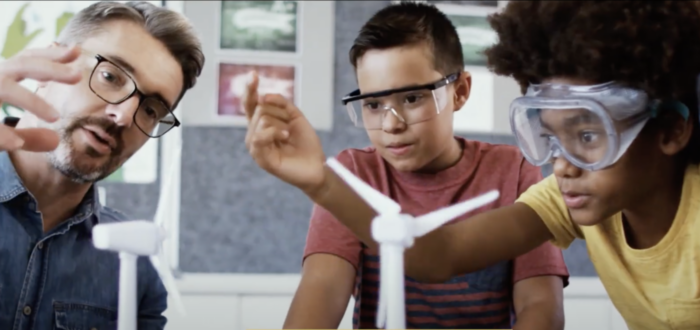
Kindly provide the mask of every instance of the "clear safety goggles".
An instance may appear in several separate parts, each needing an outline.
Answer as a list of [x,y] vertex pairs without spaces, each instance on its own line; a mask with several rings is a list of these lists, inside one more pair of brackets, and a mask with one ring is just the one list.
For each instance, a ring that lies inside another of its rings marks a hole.
[[358,127],[363,127],[370,130],[381,129],[389,116],[407,125],[413,124],[429,120],[435,117],[446,107],[448,100],[447,86],[459,78],[460,71],[447,76],[433,83],[387,90],[362,95],[358,89],[342,98],[342,102],[345,106],[352,122]]
[[510,108],[510,123],[518,145],[528,161],[536,166],[540,166],[557,157],[564,157],[571,163],[579,168],[593,171],[605,168],[613,164],[623,155],[649,119],[655,115],[656,107],[655,102],[651,102],[643,91],[627,88],[610,82],[603,84],[588,86],[576,86],[557,84],[545,84],[531,85],[524,96],[513,101]]

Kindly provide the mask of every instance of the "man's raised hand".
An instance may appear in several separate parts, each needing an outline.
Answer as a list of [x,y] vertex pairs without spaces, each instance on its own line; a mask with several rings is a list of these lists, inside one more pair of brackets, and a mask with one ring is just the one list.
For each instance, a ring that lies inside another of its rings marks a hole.
[[[80,81],[82,74],[78,68],[68,65],[79,57],[81,51],[77,48],[51,47],[40,49],[32,49],[26,50],[0,63],[0,104],[7,103],[20,108],[35,115],[39,119],[48,122],[55,122],[59,117],[58,112],[42,98],[21,85],[20,82],[25,79],[33,79],[41,82],[52,81],[68,84],[74,84]],[[0,124],[0,151],[9,151],[21,149],[31,151],[50,151],[57,147],[59,140],[57,133],[49,129],[37,128],[24,128],[18,129],[5,125]]]

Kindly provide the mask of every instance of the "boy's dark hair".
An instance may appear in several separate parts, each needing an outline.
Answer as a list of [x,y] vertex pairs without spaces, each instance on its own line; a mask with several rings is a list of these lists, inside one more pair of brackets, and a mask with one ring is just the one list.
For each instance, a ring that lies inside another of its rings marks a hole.
[[362,27],[349,53],[350,61],[355,69],[359,59],[369,50],[380,50],[423,43],[430,47],[435,68],[439,72],[446,75],[463,70],[464,66],[463,55],[460,41],[456,29],[446,15],[432,5],[423,3],[403,2],[398,4],[390,5],[374,14]]
[[530,83],[537,83],[552,77],[574,77],[597,83],[612,81],[645,91],[651,99],[670,100],[679,100],[689,107],[695,127],[691,140],[684,153],[692,163],[700,163],[700,130],[698,124],[697,78],[700,73],[700,11],[697,1],[511,1],[502,12],[489,16],[489,22],[498,35],[498,43],[487,49],[488,67],[498,75],[511,76],[520,84],[523,94]]

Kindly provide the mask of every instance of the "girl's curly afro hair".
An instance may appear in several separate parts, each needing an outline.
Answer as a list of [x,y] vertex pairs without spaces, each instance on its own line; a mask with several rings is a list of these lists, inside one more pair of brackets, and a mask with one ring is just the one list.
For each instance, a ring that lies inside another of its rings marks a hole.
[[535,83],[550,77],[573,77],[599,83],[613,80],[648,93],[651,98],[674,99],[696,94],[696,79],[700,71],[700,13],[697,1],[510,1],[504,11],[488,18],[499,39],[498,43],[486,50],[489,68],[497,74],[514,77],[520,85],[523,93],[530,82]]
[[668,100],[679,100],[688,106],[696,126],[686,151],[692,153],[690,162],[698,162],[700,158],[700,136],[697,127],[698,119],[697,80],[700,73],[700,2],[696,1],[510,1],[504,10],[489,17],[490,24],[498,35],[499,41],[485,51],[490,69],[498,75],[511,76],[518,82],[523,94],[530,83],[538,83],[547,78],[562,77],[576,78],[593,83],[615,82],[645,91],[651,99]]

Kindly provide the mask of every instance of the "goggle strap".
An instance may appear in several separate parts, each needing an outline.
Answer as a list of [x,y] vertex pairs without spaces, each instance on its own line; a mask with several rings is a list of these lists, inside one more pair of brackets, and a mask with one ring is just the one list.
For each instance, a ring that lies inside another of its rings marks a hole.
[[661,111],[668,109],[678,112],[686,121],[689,119],[690,113],[688,108],[685,104],[681,102],[676,100],[668,101],[663,101],[655,100],[649,105],[651,110],[651,117],[656,117],[659,113]]

